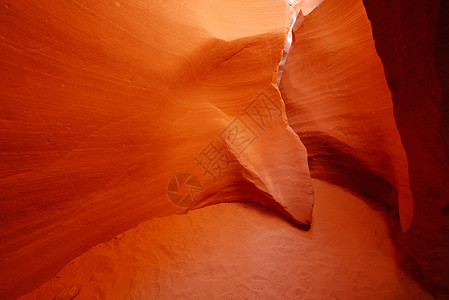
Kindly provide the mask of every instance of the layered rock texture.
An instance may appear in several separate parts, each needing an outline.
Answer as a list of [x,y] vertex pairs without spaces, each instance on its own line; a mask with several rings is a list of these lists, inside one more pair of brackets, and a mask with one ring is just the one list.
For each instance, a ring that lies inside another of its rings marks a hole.
[[[404,249],[416,260],[432,293],[439,298],[449,294],[449,196],[448,13],[447,1],[434,1],[314,0],[308,1],[244,0],[108,0],[48,1],[17,0],[0,3],[0,279],[0,299],[13,299],[41,287],[25,298],[89,299],[105,298],[211,297],[210,289],[191,290],[190,282],[215,283],[223,297],[373,297],[430,297],[407,273],[415,265]],[[343,191],[341,186],[387,205],[399,214],[392,222],[371,210],[392,212]],[[319,213],[311,230],[312,216],[314,193],[311,176],[340,187],[316,181],[321,197],[323,214]],[[240,204],[209,205],[227,202],[252,202],[279,213],[275,216],[242,209]],[[291,49],[286,43],[292,13],[297,14]],[[348,276],[325,283],[330,274],[342,271]],[[150,219],[197,210],[186,216],[172,216],[138,225]],[[316,283],[335,286],[328,289],[306,289]],[[274,278],[254,276],[253,263],[260,273],[267,272]],[[225,231],[219,227],[233,218],[239,219]],[[225,284],[223,274],[241,274]],[[283,56],[282,77],[278,77],[279,63]],[[242,254],[232,264],[231,252]],[[303,279],[304,285],[294,289],[293,285]],[[273,287],[281,282],[289,282],[280,289]],[[53,276],[71,261],[57,277]],[[279,265],[286,274],[275,271]],[[218,254],[207,258],[207,251]]]
[[372,37],[370,24],[361,1],[337,1],[327,0],[307,16],[302,24],[294,33],[295,40],[288,56],[280,86],[287,109],[290,124],[300,137],[308,149],[310,166],[313,176],[341,185],[347,186],[370,197],[388,202],[391,206],[399,208],[403,231],[408,230],[413,214],[413,201],[408,182],[408,170],[406,157],[394,119],[391,97],[383,71],[382,64],[376,52]]
[[305,149],[296,134],[288,127],[283,104],[275,84],[276,72],[289,26],[288,4],[281,1],[135,1],[66,1],[56,4],[52,1],[13,1],[1,4],[0,109],[1,158],[0,244],[0,298],[10,298],[30,291],[46,281],[68,261],[89,248],[135,226],[144,220],[218,202],[253,201],[277,210],[296,223],[307,225],[311,222],[313,195]]
[[[447,135],[447,111],[441,88],[447,89],[447,20],[447,8],[440,9],[439,1],[404,3],[400,1],[338,1],[326,0],[306,17],[294,34],[293,46],[287,59],[280,87],[286,104],[289,122],[307,148],[312,176],[340,185],[348,187],[373,199],[383,201],[398,210],[408,248],[420,265],[426,279],[434,293],[448,294],[449,257],[448,242],[447,208],[448,202],[448,157],[443,138]],[[440,20],[437,38],[435,41],[438,20]]]

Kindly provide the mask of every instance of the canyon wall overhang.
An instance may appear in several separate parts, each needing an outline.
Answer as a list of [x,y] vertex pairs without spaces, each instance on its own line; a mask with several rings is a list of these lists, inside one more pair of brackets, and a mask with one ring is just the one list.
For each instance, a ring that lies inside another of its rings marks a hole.
[[280,87],[286,106],[289,123],[304,143],[308,151],[310,168],[313,176],[341,186],[345,186],[367,196],[387,203],[399,211],[403,231],[408,231],[413,215],[413,199],[410,191],[407,159],[395,121],[391,96],[384,73],[381,61],[377,54],[371,32],[371,27],[362,2],[358,0],[340,1],[326,0],[306,17],[302,24],[294,33],[294,41],[286,62]]
[[447,1],[383,1],[361,0],[339,1],[325,0],[322,4],[303,19],[297,18],[303,23],[294,33],[293,45],[286,62],[280,88],[285,102],[290,124],[307,148],[312,176],[349,188],[370,198],[385,202],[399,212],[400,221],[408,249],[419,264],[430,289],[435,296],[445,298],[449,293],[449,167],[448,163],[449,127],[448,99],[449,41],[448,28],[449,10]]
[[55,274],[64,264],[90,247],[105,241],[145,220],[219,202],[240,201],[255,202],[277,210],[293,222],[306,225],[311,223],[313,195],[305,148],[287,123],[284,106],[275,83],[277,70],[289,26],[288,3],[272,0],[244,1],[197,0],[189,1],[136,0],[122,1],[21,1],[4,2],[0,8],[0,137],[0,257],[0,299],[11,298],[32,290]]

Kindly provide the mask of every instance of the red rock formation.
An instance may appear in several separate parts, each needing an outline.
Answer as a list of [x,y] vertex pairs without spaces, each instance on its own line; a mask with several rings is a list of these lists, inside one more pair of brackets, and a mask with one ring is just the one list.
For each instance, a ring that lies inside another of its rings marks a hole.
[[[449,295],[449,228],[447,208],[449,204],[449,152],[447,146],[449,126],[447,122],[448,118],[447,77],[448,64],[447,31],[447,1],[441,1],[442,9],[438,34],[437,29],[440,7],[440,1],[412,1],[407,3],[400,1],[363,1],[372,24],[376,48],[382,60],[393,99],[396,122],[406,151],[409,165],[410,183],[414,199],[414,217],[410,229],[406,234],[407,241],[415,257],[420,264],[427,279],[436,295],[442,294]],[[446,93],[446,99],[443,95],[441,87]],[[438,79],[437,67],[441,73]],[[434,49],[437,41],[438,48]],[[444,137],[446,141],[445,149]]]
[[[193,207],[224,201],[254,201],[278,210],[293,221],[303,224],[310,224],[313,196],[305,149],[287,123],[282,102],[274,82],[288,27],[289,14],[287,4],[280,1],[215,1],[205,0],[177,2],[136,0],[126,1],[30,1],[23,0],[3,3],[0,8],[0,102],[0,177],[0,282],[0,298],[7,299],[32,290],[55,274],[64,264],[90,247],[107,240],[149,218],[180,212],[193,201]],[[176,192],[179,182],[188,179],[191,187],[181,193],[194,192],[189,199]],[[167,186],[174,175],[186,173],[195,177],[178,175],[169,187],[173,201],[183,201],[178,208],[167,199]],[[200,182],[203,194],[198,200],[199,189],[193,189]],[[214,166],[207,159],[214,159]]]
[[308,150],[310,167],[313,176],[340,185],[349,187],[358,192],[379,200],[387,201],[390,205],[399,209],[402,228],[405,232],[409,228],[413,213],[413,203],[408,182],[408,171],[405,153],[394,121],[391,97],[384,75],[381,62],[376,52],[372,37],[370,24],[361,0],[341,1],[326,0],[306,17],[303,24],[294,33],[295,40],[286,62],[280,87],[286,106],[290,125],[298,134]]
[[[449,175],[448,148],[444,146],[444,137],[448,146],[447,101],[443,101],[440,85],[447,92],[447,33],[447,7],[441,11],[436,50],[435,41],[440,1],[363,1],[372,26],[372,30],[361,1],[335,1],[327,0],[306,17],[304,23],[295,33],[295,40],[285,66],[281,89],[286,105],[289,122],[307,147],[312,176],[345,186],[375,199],[388,201],[391,206],[398,208],[408,247],[419,264],[434,294],[443,297],[449,293],[449,223],[443,224],[443,218],[448,216]],[[435,55],[438,61],[439,79],[435,67]],[[399,200],[398,207],[395,202],[396,196]]]

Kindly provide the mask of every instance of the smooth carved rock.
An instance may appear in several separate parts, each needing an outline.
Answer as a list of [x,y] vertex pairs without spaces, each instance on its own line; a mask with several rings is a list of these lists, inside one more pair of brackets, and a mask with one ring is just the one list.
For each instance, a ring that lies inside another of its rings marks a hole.
[[312,176],[345,186],[372,198],[385,201],[398,209],[408,249],[420,265],[429,288],[437,298],[446,299],[449,292],[449,217],[448,201],[449,189],[448,156],[449,143],[447,75],[449,70],[447,25],[449,13],[447,1],[413,1],[409,3],[398,1],[362,1],[348,1],[340,2],[327,0],[307,16],[303,24],[295,33],[295,39],[285,66],[281,89],[286,105],[289,122],[307,147]]
[[[167,186],[174,176],[185,173],[191,174],[200,181],[202,194],[192,192],[193,185],[180,191],[192,193],[193,208],[224,201],[245,201],[256,202],[275,209],[294,222],[308,225],[311,221],[313,194],[304,146],[287,124],[284,107],[275,83],[277,69],[288,28],[289,14],[287,3],[271,0],[249,1],[92,1],[32,1],[20,0],[0,6],[0,96],[0,153],[0,256],[0,298],[8,299],[32,290],[55,274],[63,265],[89,248],[153,217],[183,212],[186,208],[174,206],[167,197]],[[217,152],[223,160],[211,170],[204,169],[198,161],[211,165],[202,154]]]
[[399,210],[400,218],[403,231],[408,231],[413,215],[413,201],[409,185],[408,167],[405,152],[393,117],[393,105],[381,62],[376,52],[369,22],[363,4],[360,0],[340,1],[326,0],[306,17],[302,24],[294,33],[294,41],[285,65],[280,87],[286,106],[289,122],[307,148],[312,176],[340,185],[345,186],[374,199],[385,201]]

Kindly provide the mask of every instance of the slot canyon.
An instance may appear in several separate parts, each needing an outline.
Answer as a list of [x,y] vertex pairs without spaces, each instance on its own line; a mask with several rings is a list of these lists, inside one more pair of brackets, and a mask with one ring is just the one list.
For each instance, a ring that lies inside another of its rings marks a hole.
[[0,299],[440,299],[449,299],[449,1],[441,0],[67,0],[0,0]]

